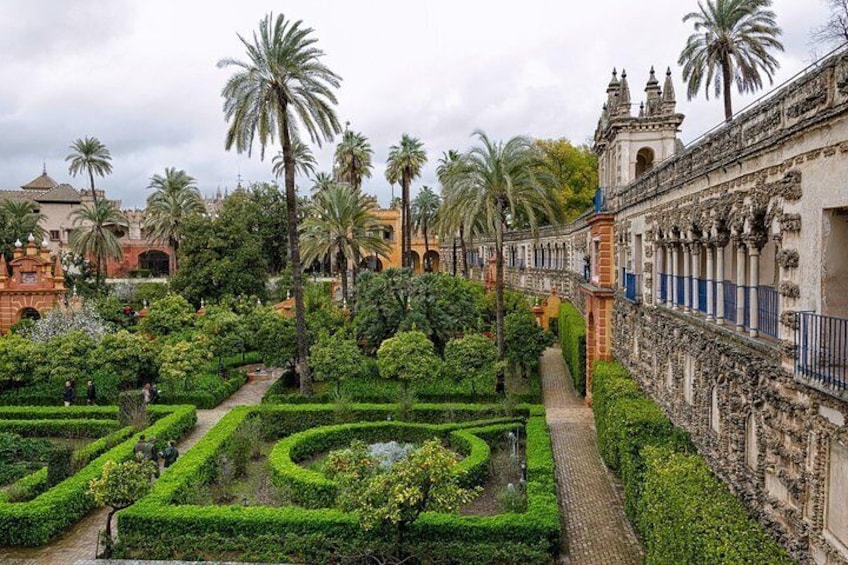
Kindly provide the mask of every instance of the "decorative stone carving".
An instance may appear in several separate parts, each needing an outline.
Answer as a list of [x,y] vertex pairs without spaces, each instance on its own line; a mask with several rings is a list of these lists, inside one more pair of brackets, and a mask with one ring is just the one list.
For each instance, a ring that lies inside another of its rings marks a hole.
[[794,213],[789,214],[783,214],[780,223],[781,231],[789,233],[795,233],[800,232],[801,228],[801,218],[800,214]]
[[781,281],[778,287],[778,290],[781,296],[788,298],[796,299],[800,297],[800,291],[799,287],[796,283],[789,281]]
[[793,249],[781,249],[776,256],[777,263],[784,269],[797,268],[799,264],[799,252]]

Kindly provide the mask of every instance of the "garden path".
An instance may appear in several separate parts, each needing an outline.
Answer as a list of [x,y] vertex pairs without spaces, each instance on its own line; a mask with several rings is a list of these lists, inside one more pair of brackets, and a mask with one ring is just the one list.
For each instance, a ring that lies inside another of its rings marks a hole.
[[560,511],[563,521],[564,536],[561,563],[571,565],[639,565],[642,560],[642,549],[623,511],[623,498],[619,482],[603,463],[599,455],[592,411],[575,392],[570,375],[558,348],[550,348],[544,352],[541,362],[542,385],[548,425],[550,429],[556,466]]
[[[66,565],[93,558],[95,554],[99,530],[103,529],[108,511],[104,507],[93,511],[48,545],[35,548],[0,548],[0,563],[7,565]],[[258,404],[279,373],[275,371],[257,374],[256,378],[248,382],[229,398],[215,408],[207,410],[197,410],[197,423],[192,432],[178,443],[179,453],[184,453],[197,442],[231,409],[237,406]],[[256,366],[250,366],[245,369],[251,369]]]

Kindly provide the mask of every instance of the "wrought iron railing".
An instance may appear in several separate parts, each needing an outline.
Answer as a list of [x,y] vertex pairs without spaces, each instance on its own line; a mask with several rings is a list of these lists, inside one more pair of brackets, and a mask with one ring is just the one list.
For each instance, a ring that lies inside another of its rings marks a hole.
[[759,331],[763,334],[774,338],[778,338],[778,327],[780,314],[779,309],[779,299],[777,290],[773,287],[767,286],[757,286]]
[[596,191],[593,202],[594,208],[596,214],[603,212],[607,210],[606,189],[602,187],[598,187]]
[[841,318],[820,315],[813,312],[797,312],[794,337],[796,351],[795,374],[799,375],[819,382],[839,391],[848,390],[848,320]]
[[724,318],[729,322],[736,324],[736,296],[737,298],[736,286],[734,283],[725,280],[723,283],[724,295],[722,298],[724,302]]
[[667,274],[660,274],[660,301],[664,303],[668,301],[668,288],[669,290],[668,280],[671,276]]
[[705,314],[707,313],[707,279],[697,279],[697,309],[697,310]]
[[685,294],[686,278],[682,276],[675,276],[676,292],[677,294],[675,303],[679,306],[685,306]]
[[625,273],[625,297],[629,300],[635,302],[641,302],[641,294],[639,290],[640,288],[641,275],[634,273]]

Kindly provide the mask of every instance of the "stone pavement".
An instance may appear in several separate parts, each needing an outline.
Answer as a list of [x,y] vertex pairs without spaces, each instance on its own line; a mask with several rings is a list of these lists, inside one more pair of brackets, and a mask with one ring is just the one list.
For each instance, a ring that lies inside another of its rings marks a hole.
[[598,451],[592,411],[574,391],[572,381],[558,348],[549,348],[543,355],[541,362],[542,388],[556,465],[559,500],[564,532],[561,563],[569,565],[639,565],[642,561],[642,549],[623,511],[623,499],[620,486],[615,476],[603,464]]
[[[104,528],[108,509],[95,509],[48,545],[35,548],[0,548],[0,565],[65,565],[92,559],[95,555],[99,530]],[[229,410],[236,406],[259,404],[263,396],[280,372],[258,374],[255,379],[247,383],[238,391],[216,408],[207,410],[197,410],[197,423],[191,433],[180,441],[178,448],[180,453],[184,453],[209,431]]]

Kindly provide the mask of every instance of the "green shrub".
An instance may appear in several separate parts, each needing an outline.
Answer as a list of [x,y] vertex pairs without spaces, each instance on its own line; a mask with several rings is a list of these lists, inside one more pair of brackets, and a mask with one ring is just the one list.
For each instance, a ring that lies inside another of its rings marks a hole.
[[558,322],[561,351],[572,378],[575,390],[583,397],[586,393],[586,327],[585,322],[577,309],[571,304],[567,302],[562,302],[559,309]]
[[646,465],[643,492],[639,505],[639,521],[647,552],[646,564],[689,563],[719,563],[727,565],[770,565],[794,563],[757,522],[751,519],[740,504],[723,483],[714,477],[701,456],[678,453],[664,448],[646,447],[643,452]]
[[60,437],[67,438],[102,437],[114,431],[120,427],[116,420],[75,419],[68,420],[50,419],[41,420],[29,419],[13,420],[9,419],[0,419],[0,432],[14,433],[26,437]]

